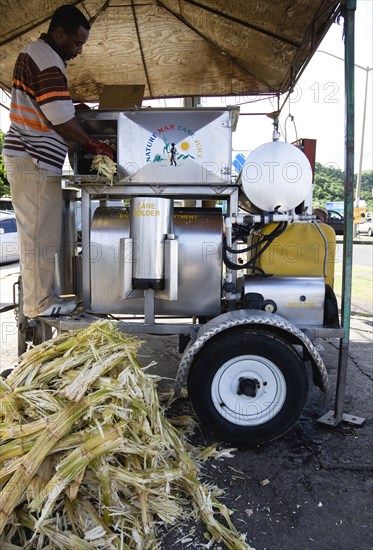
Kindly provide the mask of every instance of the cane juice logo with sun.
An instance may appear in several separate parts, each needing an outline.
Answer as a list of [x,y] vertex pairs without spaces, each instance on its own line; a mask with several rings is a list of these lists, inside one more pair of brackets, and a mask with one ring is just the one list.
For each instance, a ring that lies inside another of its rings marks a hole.
[[151,134],[146,145],[145,152],[146,162],[176,165],[188,160],[193,160],[202,159],[202,145],[195,132],[182,124],[169,123],[160,127]]

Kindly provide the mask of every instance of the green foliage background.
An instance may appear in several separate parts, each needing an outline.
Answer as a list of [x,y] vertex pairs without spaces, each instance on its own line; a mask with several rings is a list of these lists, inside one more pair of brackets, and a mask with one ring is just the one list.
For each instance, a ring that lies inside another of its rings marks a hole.
[[[3,156],[0,154],[0,196],[10,196],[9,182],[7,181],[6,177],[6,173]],[[3,151],[4,134],[0,129],[0,153]]]
[[[342,170],[320,164],[316,162],[315,167],[314,190],[313,200],[314,206],[320,206],[324,207],[326,202],[331,201],[344,201],[344,173]],[[361,185],[361,191],[360,198],[366,201],[367,211],[372,213],[373,209],[373,199],[372,195],[373,185],[373,170],[362,172]],[[355,174],[354,185],[356,189],[357,176]]]

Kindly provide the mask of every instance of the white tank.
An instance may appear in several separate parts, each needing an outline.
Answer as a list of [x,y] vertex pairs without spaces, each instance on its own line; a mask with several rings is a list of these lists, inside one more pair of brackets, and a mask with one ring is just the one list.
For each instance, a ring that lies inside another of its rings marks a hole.
[[274,141],[262,145],[257,148],[248,156],[242,169],[238,180],[242,187],[243,192],[251,205],[262,211],[272,212],[276,209],[280,212],[285,212],[293,209],[301,203],[308,195],[312,186],[312,168],[307,158],[299,148],[284,142]]

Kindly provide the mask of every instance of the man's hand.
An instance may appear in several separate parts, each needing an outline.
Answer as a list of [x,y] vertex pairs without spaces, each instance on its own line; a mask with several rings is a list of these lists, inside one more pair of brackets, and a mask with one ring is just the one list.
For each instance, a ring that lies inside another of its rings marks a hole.
[[90,139],[88,143],[85,147],[88,151],[95,155],[105,155],[112,159],[113,159],[113,150],[111,146],[101,142],[91,139]]

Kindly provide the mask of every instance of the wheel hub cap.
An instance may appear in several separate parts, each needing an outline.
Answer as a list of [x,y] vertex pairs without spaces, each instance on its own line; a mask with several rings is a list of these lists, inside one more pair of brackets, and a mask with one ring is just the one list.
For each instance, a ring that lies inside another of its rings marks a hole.
[[255,355],[241,355],[233,358],[224,363],[217,371],[212,381],[211,392],[213,403],[218,412],[228,421],[234,424],[244,426],[254,426],[264,424],[276,416],[282,408],[286,398],[286,381],[279,367],[267,358]]
[[250,397],[255,397],[257,392],[257,390],[260,386],[260,382],[259,381],[255,379],[245,378],[241,377],[239,380],[239,385],[237,393],[238,395],[242,395],[243,394]]

